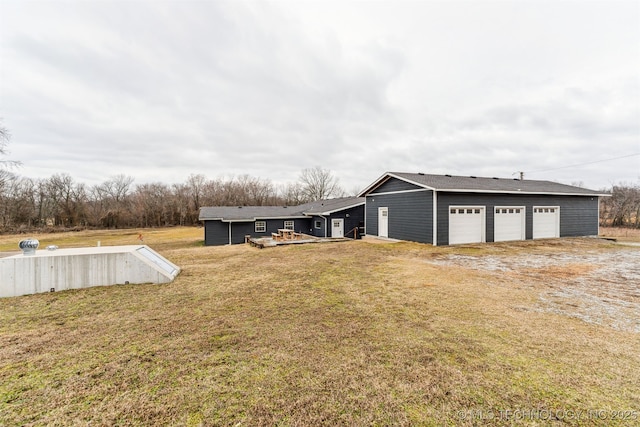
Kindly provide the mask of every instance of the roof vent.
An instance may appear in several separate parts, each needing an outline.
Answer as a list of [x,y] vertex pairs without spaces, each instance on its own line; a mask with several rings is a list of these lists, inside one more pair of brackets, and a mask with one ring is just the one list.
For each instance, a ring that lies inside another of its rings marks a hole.
[[478,177],[474,176],[470,176],[470,178],[473,178],[474,179]]
[[493,179],[498,180],[500,179],[497,177],[493,177]]
[[452,175],[446,174],[445,173],[445,177],[452,177]]
[[425,174],[421,172],[418,172],[418,175],[420,175],[424,176]]
[[21,240],[19,243],[19,248],[23,251],[23,255],[29,256],[30,255],[34,255],[39,245],[39,241],[37,239],[33,238],[29,238],[27,239]]
[[238,206],[238,209],[242,209],[242,206]]

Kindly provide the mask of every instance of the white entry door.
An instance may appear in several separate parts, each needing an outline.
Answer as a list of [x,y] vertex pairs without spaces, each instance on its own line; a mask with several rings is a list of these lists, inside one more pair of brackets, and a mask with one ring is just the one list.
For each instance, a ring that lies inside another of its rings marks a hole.
[[344,219],[333,219],[332,222],[332,229],[331,227],[332,232],[331,237],[336,238],[340,238],[344,237]]
[[525,239],[525,207],[495,207],[494,216],[494,242],[506,241],[523,240]]
[[388,237],[388,207],[378,207],[378,237]]
[[544,207],[533,207],[533,239],[544,238],[555,238],[560,237],[560,208],[557,206],[548,206]]
[[482,206],[463,206],[455,207],[451,206],[449,212],[449,244],[477,243],[485,241],[485,208]]

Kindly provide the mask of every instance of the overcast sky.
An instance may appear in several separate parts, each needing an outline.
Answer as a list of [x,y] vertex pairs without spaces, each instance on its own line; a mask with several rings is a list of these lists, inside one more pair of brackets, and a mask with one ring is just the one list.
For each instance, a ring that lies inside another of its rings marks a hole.
[[331,170],[346,190],[363,189],[386,171],[509,177],[522,170],[529,179],[547,179],[599,189],[621,182],[638,183],[640,179],[640,2],[636,1],[296,1],[52,1],[0,0],[0,119],[11,133],[10,158],[24,162],[18,174],[38,179],[67,172],[77,181],[95,185],[117,174],[131,175],[137,184],[149,182],[179,183],[194,173],[213,178],[244,174],[269,179],[276,184],[296,181],[302,169],[318,166]]

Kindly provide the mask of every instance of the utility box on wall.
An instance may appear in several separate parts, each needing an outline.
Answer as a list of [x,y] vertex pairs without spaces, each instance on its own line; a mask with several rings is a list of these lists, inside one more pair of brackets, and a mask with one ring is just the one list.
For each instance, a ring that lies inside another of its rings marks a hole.
[[0,259],[0,297],[9,297],[54,291],[120,284],[163,283],[172,282],[179,273],[181,269],[145,245],[132,245],[128,246],[111,246],[49,250],[39,250],[30,255],[17,255]]

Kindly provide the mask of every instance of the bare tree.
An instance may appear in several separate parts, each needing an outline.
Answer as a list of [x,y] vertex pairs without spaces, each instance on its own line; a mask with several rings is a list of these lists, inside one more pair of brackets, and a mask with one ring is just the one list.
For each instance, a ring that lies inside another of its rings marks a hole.
[[129,195],[134,178],[120,174],[112,177],[108,180],[101,184],[99,188],[94,190],[103,195],[103,199],[106,203],[106,213],[101,221],[104,226],[117,228],[124,226],[127,221],[126,214],[128,213]]
[[307,201],[311,201],[329,198],[332,197],[342,197],[344,194],[344,190],[340,187],[338,178],[334,177],[330,170],[315,166],[317,167],[305,169],[301,172],[300,179],[303,193]]
[[134,212],[138,222],[138,226],[148,227],[163,226],[171,224],[171,210],[170,206],[171,200],[171,192],[169,187],[162,183],[150,183],[137,186],[133,195]]
[[191,199],[192,205],[191,207],[192,211],[191,215],[195,214],[196,218],[199,213],[200,208],[206,183],[206,177],[201,174],[192,174],[188,177],[186,185],[188,189],[189,195]]
[[640,184],[633,185],[621,183],[612,187],[611,192],[611,197],[602,198],[600,205],[601,213],[601,224],[617,227],[631,227],[640,228]]
[[171,220],[170,220],[173,225],[178,225],[182,226],[194,223],[193,219],[195,211],[191,210],[190,203],[192,194],[190,186],[187,184],[173,184],[171,188],[170,206]]
[[280,192],[280,197],[281,201],[284,205],[293,206],[299,205],[307,201],[305,196],[303,190],[302,184],[298,182],[294,183],[289,183],[282,186]]
[[53,203],[55,209],[54,213],[55,223],[66,226],[71,226],[84,225],[86,219],[84,210],[86,206],[87,197],[85,185],[82,183],[76,183],[72,177],[66,174],[55,174],[47,181],[46,186],[48,197]]
[[202,198],[200,201],[201,206],[220,206],[220,190],[221,184],[219,180],[209,180],[204,183],[202,190]]
[[15,181],[15,177],[5,176],[4,178],[0,170],[0,227],[4,228],[8,228],[12,227],[12,213],[14,201],[13,198],[13,181]]
[[[15,177],[16,176],[7,169],[12,167],[19,166],[21,163],[17,161],[9,160],[0,160],[0,185],[2,185],[5,181]],[[8,154],[7,147],[10,140],[11,136],[9,132],[2,124],[0,119],[0,156],[4,156]]]

